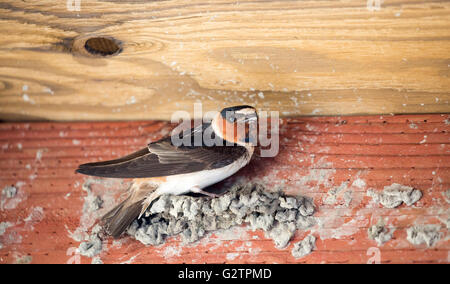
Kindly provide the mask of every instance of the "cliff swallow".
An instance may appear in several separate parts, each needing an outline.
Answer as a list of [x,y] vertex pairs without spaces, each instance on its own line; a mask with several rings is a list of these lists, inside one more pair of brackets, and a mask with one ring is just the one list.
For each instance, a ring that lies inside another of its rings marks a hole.
[[[249,106],[237,106],[224,109],[216,115],[210,123],[204,123],[185,132],[180,137],[189,139],[193,142],[201,140],[200,145],[174,145],[173,135],[151,143],[145,148],[122,158],[101,162],[81,164],[75,172],[93,176],[117,178],[134,178],[130,188],[130,196],[102,217],[102,223],[106,233],[116,238],[120,236],[135,219],[142,216],[153,200],[164,194],[180,195],[191,192],[204,194],[213,197],[217,196],[202,189],[206,187],[226,179],[248,164],[253,154],[255,143],[250,129],[256,129],[258,118],[255,108]],[[204,139],[197,139],[206,131],[210,131],[211,135],[215,142],[207,146]]]

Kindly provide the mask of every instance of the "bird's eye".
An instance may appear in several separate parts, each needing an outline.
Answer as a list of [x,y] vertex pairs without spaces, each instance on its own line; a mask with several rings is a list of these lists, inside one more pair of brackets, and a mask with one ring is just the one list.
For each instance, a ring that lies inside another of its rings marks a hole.
[[229,117],[229,121],[232,123],[234,123],[236,119],[234,116],[230,116],[232,117]]

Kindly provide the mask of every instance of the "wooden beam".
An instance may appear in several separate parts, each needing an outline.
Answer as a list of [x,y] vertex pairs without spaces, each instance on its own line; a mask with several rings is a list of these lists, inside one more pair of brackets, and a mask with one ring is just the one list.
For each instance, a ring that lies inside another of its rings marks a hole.
[[[80,11],[75,11],[76,6],[67,7],[66,1],[43,0],[38,2],[5,0],[0,3],[0,118],[7,120],[20,119],[87,120],[169,119],[175,110],[193,111],[193,103],[202,102],[204,111],[217,110],[225,106],[240,104],[252,104],[262,110],[278,110],[282,116],[449,112],[450,2],[444,1],[395,0],[383,2],[378,8],[377,1],[238,1],[104,1],[80,0]],[[84,49],[86,40],[98,36],[110,37],[120,43],[121,53],[109,56],[92,56]]]

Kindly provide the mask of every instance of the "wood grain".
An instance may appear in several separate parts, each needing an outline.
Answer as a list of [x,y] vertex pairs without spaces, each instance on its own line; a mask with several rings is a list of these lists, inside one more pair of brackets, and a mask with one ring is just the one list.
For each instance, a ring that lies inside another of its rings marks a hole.
[[[97,256],[105,263],[309,263],[366,263],[369,259],[368,248],[380,248],[381,263],[447,263],[450,246],[448,227],[449,210],[450,156],[449,115],[400,115],[396,116],[318,117],[285,119],[280,128],[280,152],[276,158],[254,157],[250,164],[227,182],[243,179],[266,184],[267,188],[281,186],[287,193],[305,195],[313,198],[317,210],[313,215],[322,222],[310,231],[298,231],[285,250],[276,249],[273,242],[258,230],[254,232],[244,227],[221,233],[212,234],[191,245],[183,245],[179,237],[169,238],[163,246],[145,246],[133,239],[127,237],[117,241],[104,239],[102,252]],[[110,159],[127,154],[167,134],[174,126],[165,122],[134,121],[130,122],[60,123],[0,123],[0,189],[13,184],[19,189],[14,199],[1,199],[0,223],[6,222],[10,224],[0,236],[0,264],[28,261],[35,263],[90,263],[93,259],[78,255],[75,249],[81,244],[76,236],[90,230],[99,216],[114,206],[125,191],[128,180],[100,179],[91,189],[105,201],[100,210],[92,212],[83,209],[85,202],[89,204],[88,193],[82,188],[88,177],[73,173],[75,168],[82,163]],[[422,190],[423,197],[412,206],[402,205],[391,210],[376,204],[366,194],[369,189],[380,190],[394,182]],[[441,238],[433,247],[411,244],[406,238],[406,231],[411,225],[436,224],[440,226]],[[368,238],[367,229],[381,218],[395,231],[392,239],[380,246]],[[317,237],[316,249],[309,255],[296,260],[291,254],[292,245],[311,233]],[[335,203],[331,204],[327,198],[332,191],[344,184],[345,188],[337,194]],[[344,196],[349,190],[353,199],[347,205]]]
[[[20,119],[91,120],[169,119],[175,110],[193,111],[193,103],[202,102],[204,112],[235,104],[252,104],[262,110],[278,110],[282,116],[449,112],[450,84],[450,1],[384,0],[379,10],[368,8],[366,1],[211,1],[103,1],[81,0],[80,11],[68,11],[65,1],[23,1],[5,0],[0,3],[0,118],[7,120]],[[104,58],[88,56],[83,47],[84,40],[93,36],[108,36],[123,42],[123,51],[118,55]]]

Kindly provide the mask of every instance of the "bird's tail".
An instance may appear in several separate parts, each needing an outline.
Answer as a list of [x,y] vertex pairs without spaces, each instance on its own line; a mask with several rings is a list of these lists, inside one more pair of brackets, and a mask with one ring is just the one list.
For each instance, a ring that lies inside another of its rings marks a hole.
[[141,211],[142,207],[142,200],[134,203],[129,202],[130,197],[129,197],[107,213],[103,216],[101,222],[106,233],[114,237],[114,238],[118,238],[139,215]]
[[133,191],[131,195],[126,199],[103,216],[101,220],[101,223],[105,232],[115,238],[119,238],[121,235],[135,219],[140,218],[152,201],[160,195],[156,191],[157,187],[149,188],[147,187],[143,189],[142,187]]

